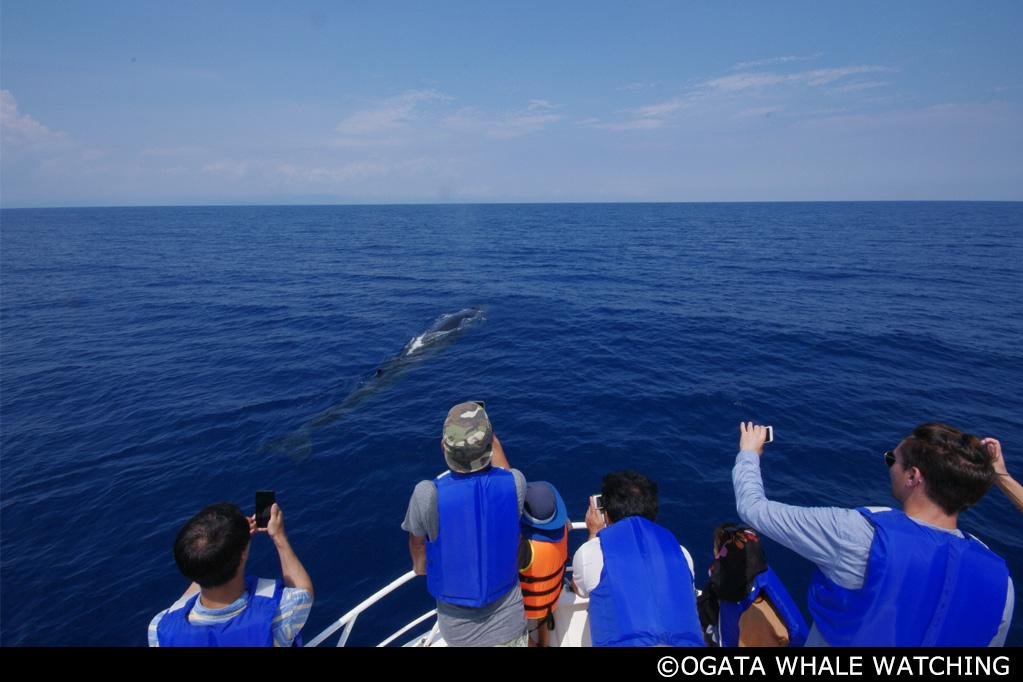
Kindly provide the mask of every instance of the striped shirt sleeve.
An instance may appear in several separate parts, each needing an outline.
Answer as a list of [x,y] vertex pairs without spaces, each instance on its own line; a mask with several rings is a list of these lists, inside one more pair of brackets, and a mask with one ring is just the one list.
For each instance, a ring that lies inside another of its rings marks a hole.
[[301,588],[284,588],[279,608],[273,623],[273,632],[275,647],[290,647],[304,626],[312,607],[313,597],[309,591]]

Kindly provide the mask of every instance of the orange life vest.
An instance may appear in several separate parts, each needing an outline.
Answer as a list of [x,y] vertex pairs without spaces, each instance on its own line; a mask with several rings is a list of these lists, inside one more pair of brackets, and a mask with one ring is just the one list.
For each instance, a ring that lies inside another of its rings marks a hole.
[[532,560],[527,568],[520,570],[520,585],[522,590],[526,616],[531,619],[539,619],[547,616],[555,610],[561,593],[565,568],[568,556],[568,533],[565,529],[559,542],[545,542],[529,539]]

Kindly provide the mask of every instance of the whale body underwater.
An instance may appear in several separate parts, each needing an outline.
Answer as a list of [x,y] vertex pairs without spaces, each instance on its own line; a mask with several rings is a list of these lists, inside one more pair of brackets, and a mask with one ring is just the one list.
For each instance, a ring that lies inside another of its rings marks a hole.
[[286,454],[295,462],[303,461],[312,453],[312,432],[334,424],[366,399],[392,383],[413,363],[425,356],[427,351],[436,349],[451,342],[467,327],[486,321],[485,312],[482,308],[471,307],[439,316],[426,330],[410,339],[401,351],[381,364],[373,371],[364,377],[352,391],[338,404],[316,415],[294,432],[271,440],[261,447],[260,454],[271,453]]

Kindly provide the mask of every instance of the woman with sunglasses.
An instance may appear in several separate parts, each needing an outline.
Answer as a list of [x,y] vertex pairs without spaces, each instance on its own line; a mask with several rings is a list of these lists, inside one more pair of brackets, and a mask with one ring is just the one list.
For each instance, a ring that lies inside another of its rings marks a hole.
[[892,493],[902,508],[862,507],[857,509],[799,507],[771,501],[765,497],[760,468],[766,429],[751,422],[740,424],[740,450],[732,473],[739,518],[814,563],[818,569],[811,584],[807,602],[814,621],[806,646],[1002,646],[1005,640],[1014,604],[1014,591],[1005,561],[980,541],[957,528],[958,514],[981,499],[996,479],[992,453],[980,439],[942,423],[922,423],[893,450],[885,453]]

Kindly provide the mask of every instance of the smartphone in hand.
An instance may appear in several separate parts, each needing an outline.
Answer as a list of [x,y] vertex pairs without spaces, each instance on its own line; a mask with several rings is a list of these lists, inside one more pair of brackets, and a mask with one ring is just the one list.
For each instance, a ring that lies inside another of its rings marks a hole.
[[269,521],[271,508],[275,501],[275,491],[271,490],[256,491],[255,498],[255,513],[257,528],[266,528]]
[[773,426],[765,426],[766,434],[765,443],[770,443],[774,441]]
[[603,509],[602,494],[595,494],[590,496],[590,501],[592,506],[594,506],[597,510],[602,511]]

